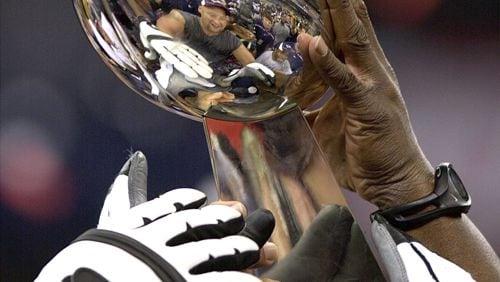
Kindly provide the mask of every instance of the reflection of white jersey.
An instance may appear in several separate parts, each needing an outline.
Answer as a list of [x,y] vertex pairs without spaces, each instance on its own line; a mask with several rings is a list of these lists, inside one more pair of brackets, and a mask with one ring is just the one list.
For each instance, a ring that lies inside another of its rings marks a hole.
[[257,62],[262,64],[266,66],[272,70],[276,72],[279,72],[288,75],[292,74],[292,72],[290,64],[288,60],[284,60],[283,62],[275,61],[272,57],[273,50],[268,50],[264,52],[256,59]]

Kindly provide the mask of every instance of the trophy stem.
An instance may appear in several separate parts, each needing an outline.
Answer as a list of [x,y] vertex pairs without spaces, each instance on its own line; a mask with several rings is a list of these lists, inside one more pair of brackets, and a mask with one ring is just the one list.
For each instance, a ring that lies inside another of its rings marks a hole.
[[277,245],[280,258],[286,256],[315,218],[322,206],[334,204],[347,207],[346,201],[299,107],[294,107],[281,115],[258,121],[228,121],[205,117],[204,121],[205,131],[211,157],[212,165],[219,196],[221,200],[236,200],[245,204],[249,211],[259,208],[265,208],[271,211],[276,219],[276,227],[271,240]]

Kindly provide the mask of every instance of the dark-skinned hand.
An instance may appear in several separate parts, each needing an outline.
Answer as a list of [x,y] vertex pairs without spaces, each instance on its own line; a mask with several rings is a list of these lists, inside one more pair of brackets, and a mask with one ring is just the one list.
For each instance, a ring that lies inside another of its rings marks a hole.
[[[433,169],[423,154],[414,135],[394,71],[387,60],[377,40],[364,3],[359,0],[319,0],[323,24],[323,35],[314,37],[307,34],[301,34],[298,41],[300,51],[304,60],[303,74],[299,77],[305,85],[323,85],[320,79],[334,90],[335,95],[318,110],[310,114],[308,118],[312,123],[312,129],[340,185],[356,192],[362,197],[381,208],[385,208],[412,201],[427,195],[433,190]],[[318,97],[319,93],[310,96]],[[306,86],[301,90],[308,90]],[[302,100],[313,99],[309,97]]]
[[[300,83],[291,84],[294,95],[300,97],[294,100],[304,109],[309,106],[304,101],[318,99],[322,93],[318,92],[307,93],[299,89],[307,90],[308,85],[322,85],[320,79],[331,87],[336,94],[318,110],[306,116],[339,184],[344,187],[356,191],[360,196],[383,209],[413,201],[432,193],[434,184],[433,170],[420,148],[413,131],[405,104],[401,94],[396,76],[377,40],[365,6],[362,0],[318,0],[324,26],[321,37],[313,37],[303,33],[298,39],[298,46],[305,62],[303,74],[298,77]],[[410,235],[422,242],[426,247],[462,267],[473,275],[474,279],[481,281],[500,281],[500,260],[487,241],[465,214],[460,217],[441,217],[419,228],[409,231]]]

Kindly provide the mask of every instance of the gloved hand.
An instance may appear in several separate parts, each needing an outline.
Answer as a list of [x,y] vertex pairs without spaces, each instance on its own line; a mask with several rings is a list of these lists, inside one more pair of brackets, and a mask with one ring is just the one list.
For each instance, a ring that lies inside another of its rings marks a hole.
[[254,77],[264,82],[267,86],[272,87],[275,83],[275,73],[270,69],[264,65],[257,62],[254,62],[247,65],[240,69],[235,69],[229,73],[228,77],[223,80],[226,82],[231,82],[237,78],[242,77]]
[[149,50],[145,52],[145,57],[150,60],[154,60],[158,58],[158,54],[166,61],[174,66],[179,71],[188,77],[193,78],[202,77],[208,79],[212,78],[213,71],[204,57],[196,51],[187,45],[181,42],[176,40],[171,36],[166,33],[159,30],[153,25],[150,24],[145,21],[139,22],[140,37],[142,45]]
[[[140,38],[143,45],[147,50],[144,56],[149,60],[158,60],[160,64],[160,69],[155,72],[156,78],[162,87],[175,94],[187,88],[196,88],[209,89],[217,86],[208,80],[213,77],[213,70],[209,65],[208,61],[199,53],[187,45],[175,40],[174,38],[166,33],[159,30],[154,26],[145,21],[139,22]],[[174,69],[181,73],[180,77],[174,73]],[[174,82],[170,82],[173,78]]]
[[461,282],[475,281],[469,273],[457,265],[429,249],[420,242],[405,232],[394,227],[384,218],[378,214],[372,214],[371,218],[372,222],[371,227],[373,241],[379,253],[379,261],[384,270],[389,281],[463,281]]
[[116,178],[106,197],[97,229],[92,229],[84,233],[55,257],[43,268],[36,281],[62,281],[66,279],[75,281],[260,281],[255,277],[246,273],[235,271],[246,269],[259,260],[259,248],[267,241],[274,227],[274,219],[268,211],[259,210],[250,215],[246,226],[242,215],[235,209],[222,205],[210,205],[202,208],[207,198],[202,192],[192,189],[184,188],[172,190],[153,200],[146,202],[147,164],[145,156],[140,152],[136,152],[125,164]]
[[279,281],[295,282],[312,281],[385,281],[384,277],[364,238],[361,230],[346,207],[336,205],[330,205],[323,208],[295,246],[289,255],[279,262],[262,276]]

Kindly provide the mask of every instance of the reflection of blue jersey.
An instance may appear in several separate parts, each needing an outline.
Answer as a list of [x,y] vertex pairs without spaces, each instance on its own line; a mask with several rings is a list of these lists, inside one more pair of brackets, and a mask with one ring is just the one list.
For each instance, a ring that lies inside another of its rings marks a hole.
[[289,62],[292,70],[294,72],[296,72],[302,68],[303,64],[303,60],[301,56],[298,53],[294,52],[293,54],[288,57]]
[[260,56],[263,52],[272,47],[274,42],[274,38],[273,34],[269,31],[266,30],[262,25],[258,24],[256,25],[255,25],[256,47],[256,57]]
[[292,71],[295,72],[301,69],[303,65],[303,60],[299,53],[297,52],[295,47],[296,43],[294,42],[284,42],[283,45],[283,49],[286,53],[288,56],[288,60],[290,64]]

